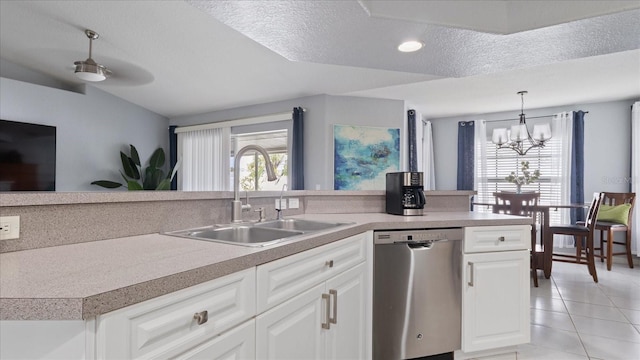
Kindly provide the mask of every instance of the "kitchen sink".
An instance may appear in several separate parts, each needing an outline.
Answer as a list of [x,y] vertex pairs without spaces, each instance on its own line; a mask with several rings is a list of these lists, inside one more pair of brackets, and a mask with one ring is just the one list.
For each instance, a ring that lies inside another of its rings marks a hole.
[[177,231],[166,233],[169,235],[174,235],[193,239],[227,243],[248,246],[264,246],[275,243],[285,238],[302,234],[302,231],[295,231],[270,228],[263,228],[250,225],[230,225],[219,227],[209,227]]
[[333,228],[348,224],[346,223],[338,223],[314,221],[299,219],[282,219],[263,222],[219,225],[168,232],[164,234],[199,240],[218,242],[246,246],[265,246],[274,244],[291,237]]
[[313,221],[301,219],[281,219],[270,221],[257,223],[254,225],[255,227],[266,228],[281,229],[298,231],[307,232],[319,231],[328,229],[340,226],[346,223],[337,223],[325,222]]

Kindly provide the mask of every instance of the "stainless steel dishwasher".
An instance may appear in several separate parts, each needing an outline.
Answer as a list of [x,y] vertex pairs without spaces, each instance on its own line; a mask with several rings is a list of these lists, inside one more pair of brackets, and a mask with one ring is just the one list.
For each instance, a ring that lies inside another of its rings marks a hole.
[[461,348],[461,241],[464,233],[460,227],[441,229],[380,231],[374,232],[374,254],[373,349],[374,360],[395,360],[420,358],[441,354],[439,358],[453,358],[453,351]]

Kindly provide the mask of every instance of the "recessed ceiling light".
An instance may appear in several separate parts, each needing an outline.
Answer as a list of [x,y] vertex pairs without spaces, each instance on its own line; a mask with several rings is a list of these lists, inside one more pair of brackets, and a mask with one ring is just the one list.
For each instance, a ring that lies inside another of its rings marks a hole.
[[413,52],[421,49],[424,45],[425,44],[419,41],[411,40],[412,41],[407,41],[402,43],[398,46],[398,50],[402,52]]

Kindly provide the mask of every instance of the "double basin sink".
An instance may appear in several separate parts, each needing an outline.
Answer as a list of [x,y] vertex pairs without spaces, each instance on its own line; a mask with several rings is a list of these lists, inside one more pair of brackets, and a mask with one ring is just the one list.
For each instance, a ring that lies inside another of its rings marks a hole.
[[349,223],[340,223],[313,221],[301,219],[281,219],[262,222],[219,225],[169,232],[165,233],[168,235],[178,236],[193,239],[247,246],[264,246],[271,245],[295,236],[331,229],[348,224]]

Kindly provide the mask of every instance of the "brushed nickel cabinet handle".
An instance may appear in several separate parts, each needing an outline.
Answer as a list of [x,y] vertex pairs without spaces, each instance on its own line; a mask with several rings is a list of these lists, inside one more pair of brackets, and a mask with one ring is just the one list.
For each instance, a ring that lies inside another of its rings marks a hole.
[[330,310],[330,295],[328,294],[324,294],[323,292],[322,296],[322,300],[324,300],[326,305],[325,312],[325,316],[326,322],[322,322],[322,329],[330,329],[330,318],[329,314]]
[[468,262],[468,264],[470,268],[470,278],[468,284],[469,287],[473,287],[474,285],[474,263],[472,262]]
[[208,320],[208,311],[204,310],[206,311],[204,311],[197,313],[194,314],[193,319],[195,319],[198,325],[201,325],[207,322]]
[[338,295],[337,290],[329,290],[329,294],[332,295],[333,295],[333,316],[329,318],[329,321],[334,324],[337,324],[337,313],[338,299]]
[[331,268],[334,266],[334,261],[332,260],[328,260],[330,261],[326,261],[325,264],[327,266]]

